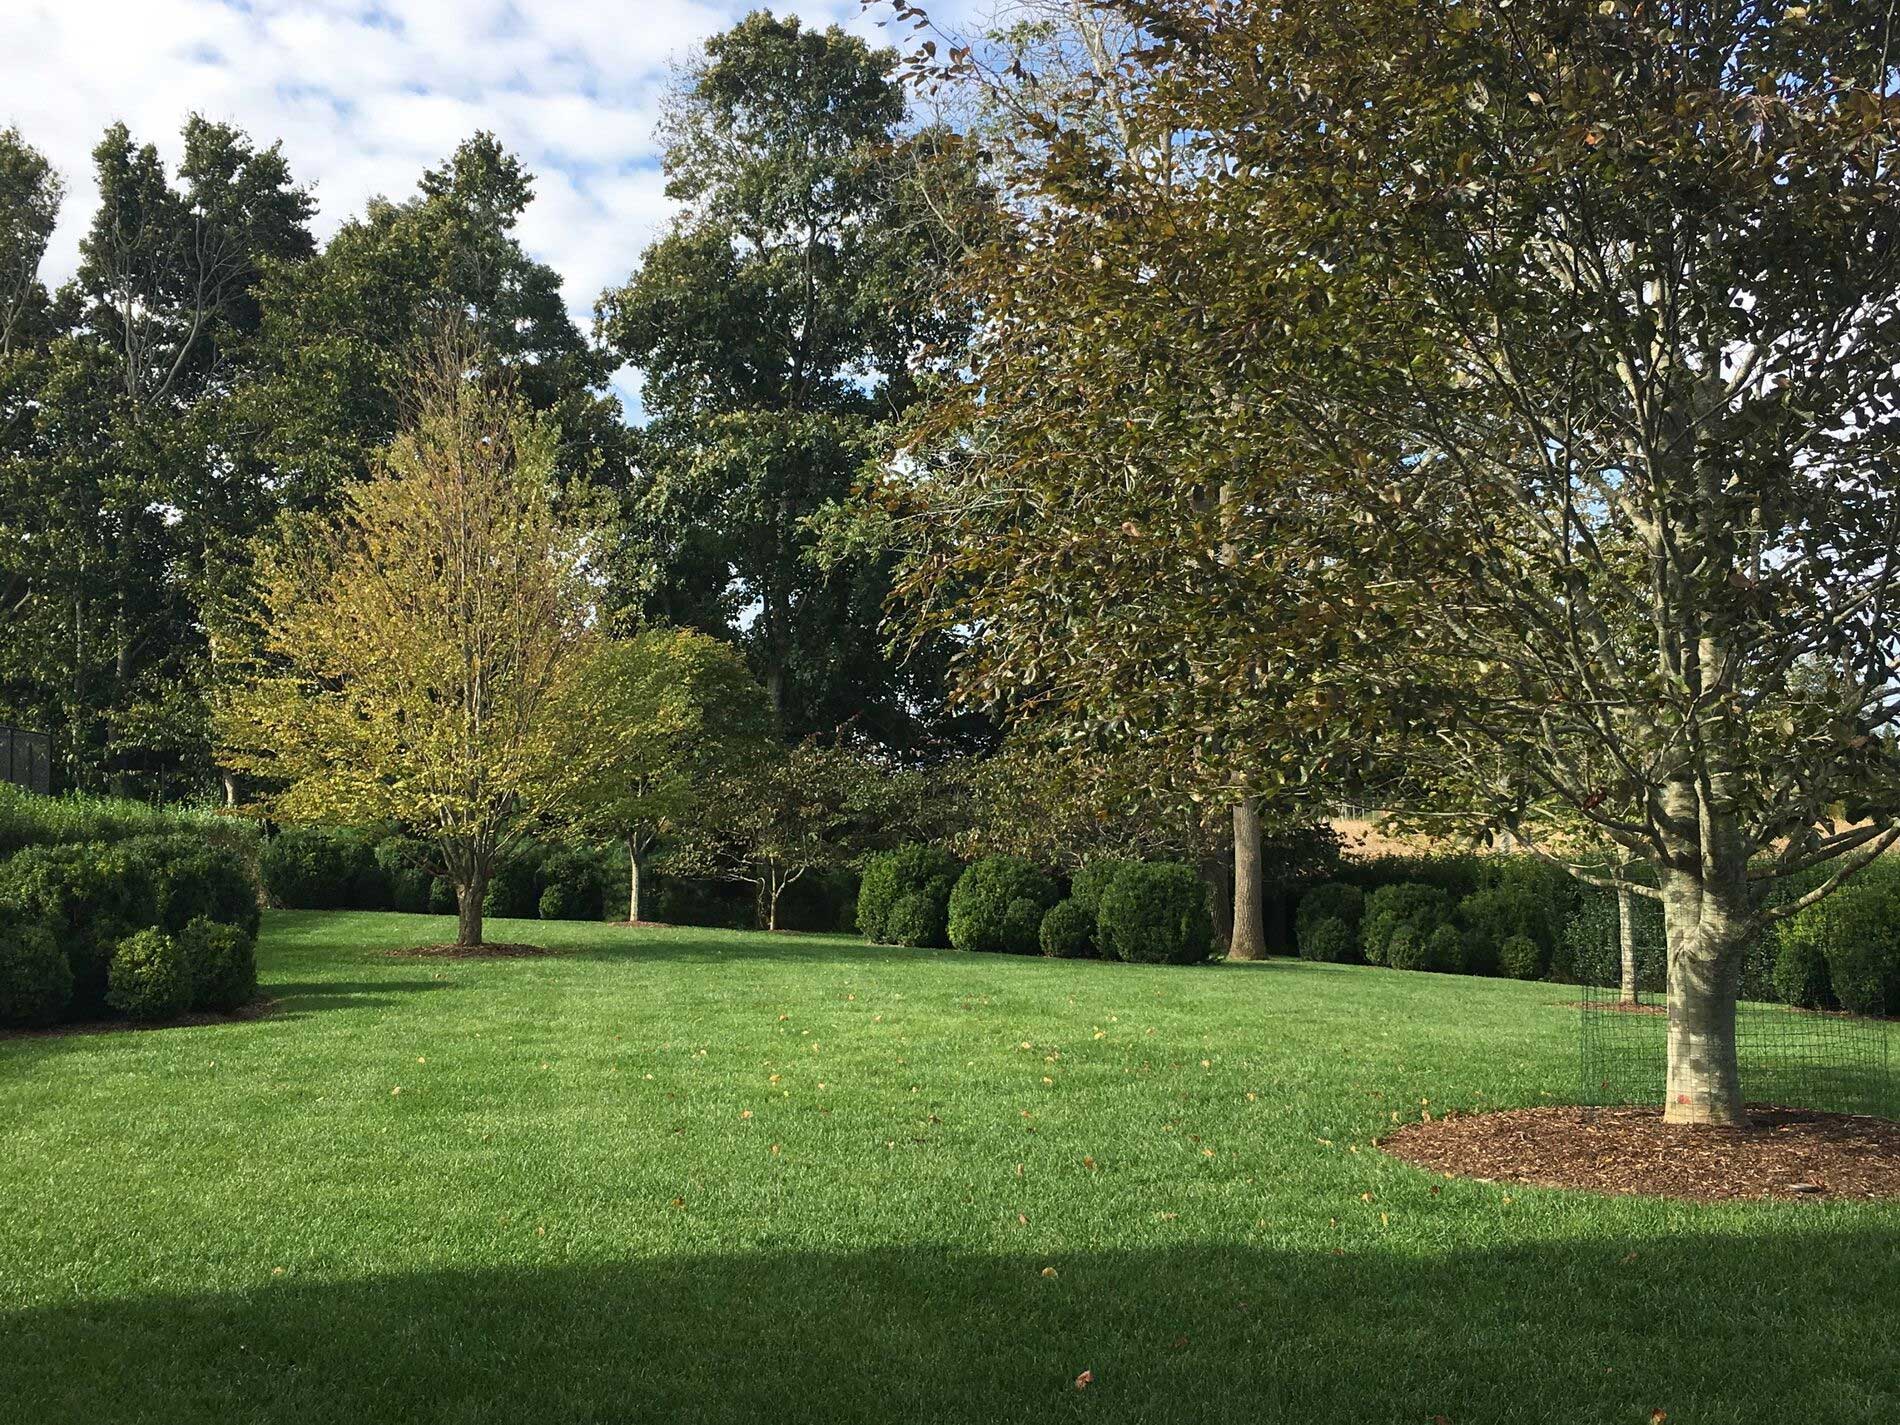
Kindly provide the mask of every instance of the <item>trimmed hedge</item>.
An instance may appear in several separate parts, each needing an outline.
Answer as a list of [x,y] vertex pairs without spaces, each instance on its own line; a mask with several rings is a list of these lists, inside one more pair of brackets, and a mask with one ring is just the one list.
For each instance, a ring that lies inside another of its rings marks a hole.
[[949,899],[963,868],[950,852],[924,843],[914,843],[872,857],[865,866],[855,903],[858,931],[871,943],[940,948],[948,947]]
[[1549,966],[1548,954],[1544,946],[1527,934],[1514,934],[1505,939],[1498,949],[1497,960],[1499,971],[1507,977],[1523,980],[1535,980],[1544,978]]
[[1097,943],[1104,957],[1139,963],[1201,963],[1212,954],[1213,938],[1205,885],[1194,868],[1180,863],[1139,863],[1122,868],[1103,890],[1097,917]]
[[42,1027],[56,1022],[65,1015],[72,997],[73,977],[69,959],[50,930],[20,912],[0,907],[0,1027]]
[[1038,939],[1043,956],[1061,958],[1085,958],[1095,955],[1096,916],[1074,898],[1059,901],[1044,915],[1039,930]]
[[347,909],[382,909],[387,903],[388,889],[370,841],[358,832],[320,827],[297,827],[284,830],[267,842],[259,858],[260,875],[271,904],[284,908],[328,910]]
[[109,964],[106,1004],[135,1021],[158,1021],[177,1017],[190,1007],[192,992],[191,971],[178,941],[159,929],[147,928],[128,935],[116,946]]
[[157,893],[151,863],[125,843],[113,845],[61,845],[30,848],[0,863],[0,899],[18,908],[25,917],[46,927],[67,957],[73,980],[68,1012],[74,1018],[92,1018],[106,1011],[110,968],[118,942],[138,929],[155,926],[158,920]]
[[1005,855],[993,855],[974,862],[957,880],[948,901],[947,934],[953,948],[977,952],[1038,953],[1041,916],[1057,901],[1055,881],[1024,859]]
[[1331,880],[1314,887],[1300,900],[1295,916],[1295,944],[1301,958],[1319,962],[1341,962],[1358,958],[1358,929],[1364,913],[1364,893],[1357,885]]
[[[1453,899],[1446,889],[1419,882],[1404,882],[1378,888],[1367,898],[1361,932],[1361,946],[1367,962],[1397,968],[1426,968],[1432,955],[1427,948],[1435,932],[1453,922]],[[1409,932],[1405,941],[1395,952],[1392,944],[1401,931]]]
[[257,994],[256,939],[239,926],[199,917],[188,924],[177,937],[188,970],[191,1008],[231,1012],[251,1002]]
[[[1456,918],[1465,933],[1471,971],[1480,974],[1504,973],[1515,978],[1537,978],[1542,976],[1555,935],[1548,898],[1540,897],[1524,882],[1506,882],[1476,891],[1457,903]],[[1528,939],[1536,945],[1538,969],[1531,975],[1515,974],[1504,966],[1504,946],[1513,939]]]
[[1142,863],[1128,858],[1101,857],[1083,863],[1073,874],[1070,881],[1070,897],[1092,916],[1099,916],[1101,900],[1106,889],[1123,870]]

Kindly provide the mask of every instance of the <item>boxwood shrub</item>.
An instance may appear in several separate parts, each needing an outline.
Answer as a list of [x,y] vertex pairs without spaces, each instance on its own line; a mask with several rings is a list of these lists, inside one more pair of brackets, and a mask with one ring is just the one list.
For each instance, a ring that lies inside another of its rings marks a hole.
[[257,995],[256,938],[238,926],[201,918],[191,921],[176,938],[188,970],[191,1008],[229,1012],[253,1001]]
[[106,1009],[110,967],[118,941],[134,931],[157,922],[157,897],[150,863],[125,843],[110,845],[61,845],[29,848],[0,863],[0,900],[12,905],[28,919],[47,927],[67,957],[72,976],[71,1016],[81,1018],[94,1017]]
[[1816,938],[1791,925],[1784,927],[1779,939],[1773,973],[1773,983],[1777,995],[1784,1004],[1803,1009],[1838,1009],[1833,993],[1830,970],[1823,946]]
[[126,936],[115,948],[109,965],[106,1001],[110,1007],[135,1020],[158,1021],[177,1017],[190,1007],[192,990],[191,973],[179,941],[157,928],[146,928]]
[[[1451,925],[1453,901],[1447,890],[1420,882],[1403,882],[1378,888],[1367,898],[1361,930],[1361,945],[1367,962],[1397,968],[1425,968],[1430,962],[1429,942],[1440,927]],[[1391,947],[1400,930],[1410,931],[1405,944],[1395,955]]]
[[1095,954],[1096,916],[1073,897],[1059,902],[1048,910],[1040,923],[1038,939],[1043,956],[1063,958],[1085,958]]
[[1300,899],[1295,916],[1295,943],[1300,957],[1311,961],[1339,962],[1358,958],[1358,931],[1364,908],[1364,895],[1360,888],[1347,882],[1331,881],[1315,886]]
[[194,920],[203,919],[240,928],[254,939],[261,925],[257,887],[245,862],[232,851],[187,837],[175,836],[139,838],[123,843],[145,861],[152,877],[158,926],[175,936]]
[[[872,857],[865,866],[857,897],[857,927],[869,942],[943,948],[948,945],[949,898],[963,868],[950,852],[924,843],[913,843]],[[907,903],[901,915],[898,910],[900,902]]]
[[958,878],[948,901],[947,931],[951,945],[958,950],[1034,954],[1039,950],[1040,918],[1057,899],[1054,881],[1027,861],[1014,856],[994,855],[977,860]]
[[[1522,881],[1508,881],[1476,891],[1457,903],[1456,918],[1465,933],[1471,972],[1479,974],[1506,974],[1518,978],[1537,978],[1542,976],[1555,935],[1555,926],[1550,917],[1550,901]],[[1533,975],[1516,974],[1504,965],[1504,946],[1513,939],[1530,939],[1538,949],[1538,967]]]
[[1545,946],[1527,934],[1513,934],[1505,939],[1498,948],[1496,961],[1499,972],[1507,977],[1523,980],[1536,980],[1544,977],[1549,967],[1549,957]]
[[19,912],[0,906],[0,1027],[41,1027],[56,1022],[65,1015],[72,996],[73,978],[68,956],[47,927]]
[[286,828],[266,843],[258,861],[266,894],[273,905],[290,909],[381,909],[387,904],[388,890],[369,840],[357,832],[315,826]]
[[1120,872],[1140,863],[1129,858],[1101,857],[1083,863],[1072,875],[1070,897],[1091,915],[1099,915],[1101,900],[1106,889]]
[[605,913],[605,883],[601,864],[598,858],[586,852],[570,848],[561,848],[547,855],[540,864],[540,887],[536,907],[541,919],[601,921]]
[[1178,863],[1140,863],[1122,868],[1102,893],[1097,919],[1097,943],[1104,957],[1133,962],[1186,964],[1207,961],[1213,942],[1205,885],[1193,867]]

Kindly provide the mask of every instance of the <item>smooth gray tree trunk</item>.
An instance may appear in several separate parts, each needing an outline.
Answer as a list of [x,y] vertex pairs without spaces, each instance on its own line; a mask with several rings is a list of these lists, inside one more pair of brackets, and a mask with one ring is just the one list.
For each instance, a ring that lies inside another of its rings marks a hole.
[[457,886],[458,908],[458,929],[457,946],[474,949],[483,945],[485,881],[478,875],[467,884]]
[[636,923],[641,920],[641,873],[640,854],[633,841],[629,840],[628,845],[630,877],[629,921]]
[[1262,852],[1262,831],[1257,802],[1252,799],[1244,799],[1233,806],[1234,861],[1233,918],[1228,958],[1238,960],[1256,960],[1266,957]]
[[1621,973],[1620,978],[1620,1000],[1632,1004],[1640,1002],[1635,945],[1634,906],[1634,894],[1627,885],[1619,882],[1616,888],[1618,916]]

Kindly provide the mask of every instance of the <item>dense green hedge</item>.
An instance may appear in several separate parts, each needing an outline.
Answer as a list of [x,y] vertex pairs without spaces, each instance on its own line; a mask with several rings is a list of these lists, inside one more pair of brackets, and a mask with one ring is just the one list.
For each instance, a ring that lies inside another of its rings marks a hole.
[[[0,1024],[31,1025],[117,1013],[139,1018],[166,1018],[192,1008],[232,1009],[254,996],[258,890],[238,852],[174,830],[162,835],[139,835],[108,843],[35,845],[0,862]],[[61,976],[46,955],[49,942],[66,967]]]
[[1103,956],[1131,962],[1188,964],[1205,962],[1212,954],[1213,938],[1205,883],[1193,867],[1178,863],[1138,863],[1121,869],[1103,890],[1097,915],[1096,940]]
[[154,806],[137,801],[72,794],[51,797],[36,795],[0,782],[0,861],[30,847],[117,842],[133,838],[179,834],[231,851],[247,864],[254,864],[261,838],[257,823],[240,816],[200,809]]
[[1038,954],[1041,919],[1058,898],[1054,880],[1025,859],[997,854],[977,861],[962,873],[952,890],[948,905],[948,937],[953,948],[969,951]]
[[872,857],[864,869],[856,902],[858,931],[873,943],[939,948],[948,948],[949,900],[963,869],[955,857],[945,850],[918,842]]

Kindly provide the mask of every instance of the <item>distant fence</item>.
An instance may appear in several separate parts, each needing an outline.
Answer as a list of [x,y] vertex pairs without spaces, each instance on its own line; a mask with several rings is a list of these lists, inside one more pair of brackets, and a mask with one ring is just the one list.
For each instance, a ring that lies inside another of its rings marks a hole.
[[50,793],[51,755],[50,736],[0,725],[0,782],[12,784],[43,795]]

